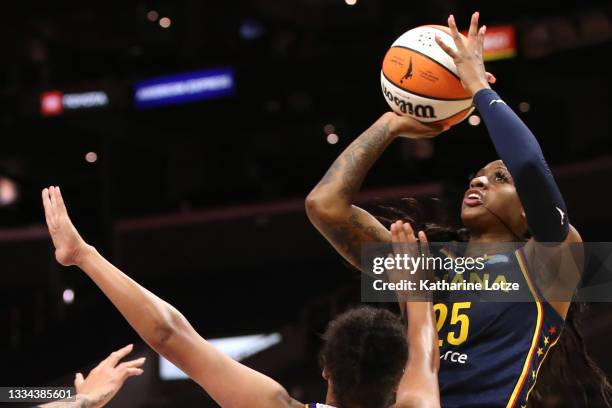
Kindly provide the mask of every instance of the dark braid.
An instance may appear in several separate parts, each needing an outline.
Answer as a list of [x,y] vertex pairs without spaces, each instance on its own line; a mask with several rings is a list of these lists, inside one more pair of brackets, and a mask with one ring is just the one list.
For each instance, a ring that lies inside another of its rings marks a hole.
[[[451,225],[446,218],[440,221],[441,215],[446,213],[442,207],[441,201],[436,198],[432,198],[425,202],[420,202],[413,198],[405,198],[401,200],[401,207],[387,206],[378,206],[385,213],[376,217],[385,227],[390,228],[391,223],[400,220],[410,223],[412,227],[416,232],[421,230],[425,232],[430,242],[467,242],[469,239],[469,232],[466,228],[462,228]],[[424,222],[425,219],[432,219],[436,222]]]
[[597,364],[592,359],[587,351],[582,332],[583,315],[587,309],[587,303],[572,303],[569,309],[564,328],[557,346],[552,349],[541,368],[536,385],[530,396],[528,403],[529,408],[573,407],[612,407],[612,388],[605,374]]
[[[593,407],[612,408],[612,388],[604,372],[590,356],[587,351],[582,332],[583,315],[587,309],[587,303],[571,303],[566,317],[564,329],[556,346],[552,348],[540,369],[536,385],[529,396],[528,404],[529,408],[564,408]],[[415,231],[422,230],[426,233],[430,242],[467,242],[469,238],[469,231],[462,227],[453,226],[446,220],[439,222],[423,222],[423,219],[441,219],[440,215],[448,212],[441,210],[441,202],[437,199],[431,199],[428,208],[416,199],[402,199],[401,207],[380,206],[386,215],[377,217],[387,228],[393,222],[399,219],[411,223]]]

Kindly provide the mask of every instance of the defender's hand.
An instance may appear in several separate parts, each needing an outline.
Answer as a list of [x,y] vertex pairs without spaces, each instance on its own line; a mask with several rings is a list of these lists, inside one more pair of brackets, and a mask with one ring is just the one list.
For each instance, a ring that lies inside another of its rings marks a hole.
[[74,385],[78,395],[89,403],[86,407],[98,408],[106,405],[121,388],[128,377],[141,375],[143,371],[140,367],[146,362],[144,357],[130,361],[119,363],[120,360],[132,351],[133,347],[131,344],[123,348],[112,353],[92,370],[85,379],[81,373],[76,374]]
[[[402,257],[406,255],[410,258],[429,257],[429,244],[425,232],[419,231],[416,237],[410,223],[399,220],[392,224],[390,229],[393,249],[394,254]],[[410,271],[406,270],[398,271],[389,271],[388,277],[391,282],[400,282],[403,280],[415,283],[415,288],[420,288],[420,281],[424,279],[431,279],[430,272],[425,264],[417,270]],[[403,302],[410,301],[428,301],[432,298],[430,292],[417,289],[406,291],[395,291],[403,311]]]
[[64,266],[74,265],[78,264],[80,258],[88,247],[72,223],[68,215],[59,187],[52,186],[42,190],[42,198],[46,221],[55,249],[55,256],[57,261]]

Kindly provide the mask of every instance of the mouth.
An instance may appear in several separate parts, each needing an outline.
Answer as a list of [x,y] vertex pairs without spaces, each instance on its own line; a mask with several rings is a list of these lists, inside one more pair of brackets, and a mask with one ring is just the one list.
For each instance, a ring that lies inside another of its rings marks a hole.
[[472,207],[478,206],[483,204],[483,200],[484,196],[482,192],[476,189],[471,189],[467,191],[466,196],[465,196],[463,201],[465,205]]

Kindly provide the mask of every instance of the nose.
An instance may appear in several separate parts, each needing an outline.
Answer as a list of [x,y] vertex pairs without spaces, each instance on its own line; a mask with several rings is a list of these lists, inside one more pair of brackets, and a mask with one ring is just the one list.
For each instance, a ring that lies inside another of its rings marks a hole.
[[475,177],[471,180],[470,184],[470,188],[486,188],[488,185],[488,178],[485,176],[478,176],[480,177]]

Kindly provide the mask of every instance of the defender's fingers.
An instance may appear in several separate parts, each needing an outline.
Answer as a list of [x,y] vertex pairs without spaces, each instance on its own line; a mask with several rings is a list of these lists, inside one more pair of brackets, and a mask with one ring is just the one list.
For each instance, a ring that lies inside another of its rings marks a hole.
[[54,186],[50,186],[49,189],[50,200],[52,208],[55,210],[56,204],[55,188]]
[[55,190],[56,200],[56,202],[58,206],[60,209],[65,211],[66,209],[62,194],[59,186],[57,186]]
[[399,234],[401,227],[397,226],[401,223],[401,221],[397,221],[391,224],[391,236],[393,253],[389,256],[393,257],[394,255],[392,254],[401,254],[404,252],[403,244],[400,239]]
[[479,12],[474,12],[471,17],[470,26],[468,34],[468,39],[472,40],[475,39],[478,32],[478,28]]
[[121,359],[131,352],[133,348],[133,344],[130,344],[122,348],[111,353],[103,362],[109,364],[113,367],[115,367]]
[[394,223],[395,227],[395,231],[398,243],[404,243],[406,239],[403,228],[403,221],[399,220]]
[[418,234],[419,241],[420,243],[421,251],[425,256],[429,256],[429,245],[428,240],[426,235],[424,231],[419,231]]
[[55,227],[54,216],[54,210],[52,205],[48,187],[42,190],[42,199],[45,217],[46,222],[48,227]]
[[456,51],[445,43],[442,40],[437,34],[435,38],[436,43],[441,47],[444,52],[452,58],[455,59],[457,55]]
[[145,363],[146,359],[145,357],[142,357],[137,359],[124,362],[118,365],[117,368],[126,368],[124,369],[132,368],[136,368],[140,367]]
[[404,229],[404,222],[400,220],[396,222],[396,224],[398,239],[399,242],[402,243],[406,242],[407,237],[406,236]]
[[78,372],[80,373],[76,373],[74,382],[75,388],[77,391],[78,394],[80,388],[84,382],[84,378],[82,374],[82,373]]
[[144,373],[143,369],[139,368],[129,368],[126,370],[125,377],[138,376]]
[[407,222],[403,224],[404,240],[404,242],[406,242],[409,244],[417,243],[414,231],[410,223]]
[[48,188],[44,188],[41,193],[43,205],[45,212],[46,216],[50,215],[51,211],[51,203],[50,199],[49,190]]
[[410,254],[413,250],[411,244],[415,242],[414,236],[408,232],[411,230],[409,222],[400,222],[399,229],[398,233],[401,244],[401,254]]

